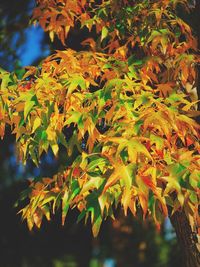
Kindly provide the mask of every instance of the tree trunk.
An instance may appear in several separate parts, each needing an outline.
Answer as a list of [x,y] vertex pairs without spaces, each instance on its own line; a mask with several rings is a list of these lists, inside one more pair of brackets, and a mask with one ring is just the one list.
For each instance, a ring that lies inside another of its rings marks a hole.
[[172,215],[170,219],[171,219],[172,225],[174,226],[179,244],[181,249],[182,255],[182,266],[185,267],[200,267],[200,254],[199,245],[198,234],[192,231],[191,227],[187,218],[184,212],[183,211],[181,212],[177,212]]

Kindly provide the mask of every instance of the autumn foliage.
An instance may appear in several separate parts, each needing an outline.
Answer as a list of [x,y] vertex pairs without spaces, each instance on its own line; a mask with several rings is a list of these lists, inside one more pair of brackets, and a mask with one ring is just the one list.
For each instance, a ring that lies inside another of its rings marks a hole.
[[68,48],[62,51],[57,51],[43,61],[41,67],[27,67],[24,75],[21,80],[14,74],[1,70],[0,103],[0,134],[3,139],[6,125],[9,125],[16,136],[17,151],[20,159],[25,163],[29,157],[38,165],[42,154],[51,149],[56,157],[61,147],[65,149],[72,164],[67,164],[63,170],[51,177],[33,179],[27,192],[29,203],[21,210],[23,219],[27,220],[30,229],[35,225],[40,227],[44,215],[48,220],[61,206],[63,224],[69,208],[76,208],[81,211],[78,220],[91,218],[93,233],[97,236],[102,220],[109,216],[114,218],[114,210],[120,205],[126,215],[129,209],[133,216],[152,217],[158,227],[164,218],[175,211],[184,210],[192,225],[198,208],[200,180],[200,163],[199,126],[193,118],[200,114],[196,111],[197,100],[193,89],[195,82],[196,68],[199,58],[196,41],[189,25],[177,15],[177,7],[189,11],[187,0],[153,0],[149,1],[115,0],[100,1],[86,0],[38,0],[31,19],[36,24],[38,20],[44,31],[48,31],[52,42],[56,35],[64,45],[73,28],[81,30],[87,28],[89,33],[95,34],[95,38],[90,37],[82,42],[83,51],[78,52]]

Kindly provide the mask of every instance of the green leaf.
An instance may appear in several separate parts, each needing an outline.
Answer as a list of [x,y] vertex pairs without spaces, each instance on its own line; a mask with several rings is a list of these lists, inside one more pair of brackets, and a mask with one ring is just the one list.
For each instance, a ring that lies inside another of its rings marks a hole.
[[77,223],[78,223],[85,217],[87,213],[86,210],[83,210],[79,215],[77,219]]
[[24,113],[24,119],[26,120],[27,117],[35,104],[35,101],[27,101],[25,102]]
[[56,131],[56,133],[61,144],[67,148],[68,148],[68,145],[66,141],[65,136],[63,133],[63,132]]
[[153,134],[150,134],[150,139],[152,143],[155,143],[157,151],[158,150],[159,150],[163,148],[164,144],[164,139],[160,137]]
[[73,123],[78,123],[82,115],[80,112],[75,111],[71,111],[70,114],[71,116],[65,121],[65,125]]
[[44,141],[48,140],[47,139],[47,134],[45,130],[44,129],[41,133],[41,139]]
[[83,193],[89,192],[89,190],[98,189],[99,189],[101,185],[104,181],[105,180],[101,177],[89,177],[89,179],[83,186],[81,190],[80,194],[85,194]]
[[91,212],[91,215],[92,231],[95,238],[98,235],[102,221],[101,211],[99,202],[98,201],[98,194],[95,192],[93,192],[86,198],[87,202],[87,212]]
[[73,93],[74,90],[78,88],[76,87],[80,86],[81,89],[85,90],[86,88],[86,83],[84,78],[82,77],[74,77],[69,80],[70,84],[69,85],[67,94],[70,95],[72,93]]
[[92,225],[92,230],[94,237],[97,237],[98,233],[99,233],[100,227],[102,223],[102,219],[101,214],[102,213],[98,212],[98,217],[96,214],[94,221]]
[[95,170],[96,167],[99,167],[101,169],[102,166],[105,166],[106,162],[107,161],[103,158],[98,158],[94,160],[93,160],[88,164],[87,169],[88,171],[92,171]]
[[107,27],[104,26],[102,29],[101,37],[101,41],[103,41],[107,36],[109,31],[108,31]]
[[62,225],[64,225],[64,222],[68,211],[70,206],[69,203],[69,194],[68,190],[65,190],[64,197],[63,195],[62,202]]

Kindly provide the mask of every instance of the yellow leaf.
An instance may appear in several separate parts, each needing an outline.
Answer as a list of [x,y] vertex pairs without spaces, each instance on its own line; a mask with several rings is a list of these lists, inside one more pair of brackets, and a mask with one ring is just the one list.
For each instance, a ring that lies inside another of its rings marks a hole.
[[134,178],[133,169],[135,165],[131,164],[130,164],[126,166],[122,164],[118,163],[119,164],[115,163],[114,168],[114,170],[110,177],[108,179],[106,184],[105,185],[103,192],[105,192],[110,186],[114,185],[117,181],[121,180],[122,184],[126,189],[130,189],[130,188],[132,184],[133,178]]
[[41,119],[38,117],[36,117],[33,123],[32,132],[32,133],[36,131],[35,130],[41,125]]
[[53,143],[55,144],[51,145],[52,150],[55,156],[57,156],[59,148],[58,144],[57,143]]
[[102,29],[101,38],[101,40],[102,42],[104,38],[105,39],[107,37],[108,33],[108,29],[104,26]]
[[145,218],[148,208],[148,195],[143,193],[144,192],[138,191],[138,195],[141,207],[142,207],[143,213],[143,218]]
[[50,124],[46,131],[47,136],[49,141],[56,141],[56,133],[55,129],[52,128]]
[[51,42],[55,41],[54,40],[54,33],[55,32],[51,31],[50,30],[49,35]]
[[124,208],[124,213],[126,217],[127,215],[127,211],[129,207],[131,200],[132,194],[130,193],[132,193],[130,189],[125,188],[125,190],[123,192],[121,202]]

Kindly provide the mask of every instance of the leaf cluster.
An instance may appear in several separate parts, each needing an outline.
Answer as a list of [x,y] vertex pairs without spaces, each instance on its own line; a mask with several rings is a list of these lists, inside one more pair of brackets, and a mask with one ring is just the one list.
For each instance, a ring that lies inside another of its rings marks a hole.
[[44,215],[49,220],[51,215],[60,207],[62,208],[62,222],[64,223],[68,209],[76,207],[81,211],[78,220],[90,217],[94,236],[98,233],[102,220],[109,216],[114,218],[114,209],[121,205],[126,215],[129,209],[134,216],[152,217],[158,227],[164,218],[170,213],[183,209],[190,220],[194,223],[194,216],[197,212],[199,202],[200,166],[199,126],[193,118],[199,114],[196,108],[197,101],[193,88],[196,77],[195,67],[199,60],[195,39],[190,28],[176,13],[176,5],[182,4],[187,8],[187,1],[180,0],[150,1],[131,1],[125,0],[90,1],[38,0],[34,13],[34,19],[38,19],[45,31],[49,31],[52,40],[56,33],[64,44],[70,28],[77,27],[96,31],[97,39],[86,39],[83,44],[90,47],[89,51],[76,52],[70,49],[57,52],[43,61],[41,68],[27,67],[21,80],[14,74],[1,70],[0,109],[0,134],[3,139],[6,124],[10,126],[16,137],[19,158],[24,162],[30,157],[37,165],[43,152],[48,152],[49,147],[57,157],[60,148],[64,147],[69,159],[73,154],[74,148],[79,152],[74,158],[73,163],[52,178],[33,179],[28,192],[29,203],[22,211],[22,217],[27,220],[30,229],[35,225],[40,226]]

